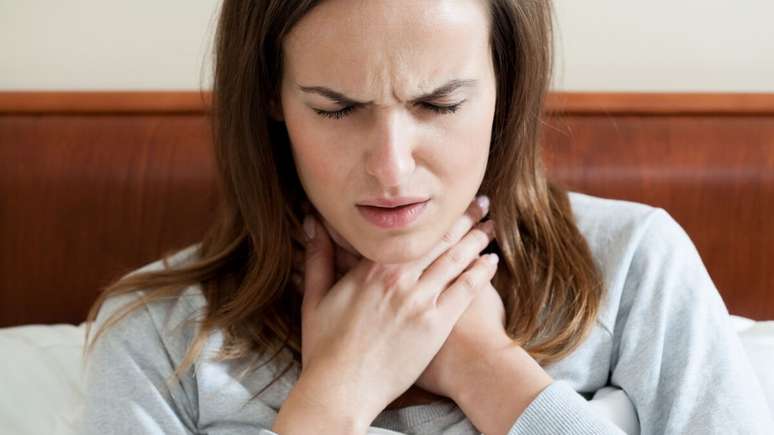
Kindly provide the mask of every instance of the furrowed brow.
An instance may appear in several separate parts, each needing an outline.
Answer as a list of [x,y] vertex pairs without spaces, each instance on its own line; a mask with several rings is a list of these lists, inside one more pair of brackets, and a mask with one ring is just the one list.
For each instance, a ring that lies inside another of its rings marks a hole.
[[[432,100],[444,97],[449,95],[456,90],[462,87],[475,87],[477,84],[477,80],[469,79],[464,80],[454,79],[432,91],[426,94],[414,98],[410,101],[415,102],[426,100]],[[315,93],[327,98],[341,105],[368,105],[373,103],[373,101],[359,101],[351,98],[341,93],[326,87],[320,86],[306,86],[298,85],[303,92],[310,93]]]

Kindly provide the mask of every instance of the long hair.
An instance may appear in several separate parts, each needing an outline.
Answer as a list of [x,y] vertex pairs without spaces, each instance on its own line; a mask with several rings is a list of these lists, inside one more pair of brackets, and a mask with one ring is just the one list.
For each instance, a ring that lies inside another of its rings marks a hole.
[[[136,309],[160,299],[177,297],[188,286],[200,284],[207,306],[197,332],[174,376],[178,376],[195,363],[211,331],[222,330],[225,342],[215,358],[225,360],[267,354],[270,362],[286,348],[293,357],[292,363],[300,361],[300,295],[292,279],[294,261],[304,249],[299,236],[306,198],[292,159],[288,134],[284,122],[272,120],[269,111],[278,97],[283,65],[282,40],[299,20],[320,2],[313,0],[223,0],[215,40],[215,66],[212,99],[212,128],[221,197],[217,216],[202,239],[193,260],[178,267],[169,267],[164,256],[165,269],[128,274],[106,288],[91,307],[87,320],[93,321],[107,297],[142,290],[142,297],[114,312],[90,341],[87,328],[84,358],[105,330]],[[541,119],[552,70],[552,12],[550,0],[490,0],[491,33],[490,44],[497,82],[497,95],[488,166],[480,190],[491,198],[491,215],[497,224],[494,249],[502,259],[493,283],[503,299],[506,311],[506,332],[543,365],[566,356],[584,340],[594,322],[604,290],[600,272],[595,265],[587,243],[576,227],[567,192],[546,179],[540,147]]]

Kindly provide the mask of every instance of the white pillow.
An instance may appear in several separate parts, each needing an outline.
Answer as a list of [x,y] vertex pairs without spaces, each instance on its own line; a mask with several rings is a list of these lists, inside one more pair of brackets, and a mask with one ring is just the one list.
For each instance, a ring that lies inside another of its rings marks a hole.
[[628,435],[640,435],[639,421],[633,404],[626,393],[620,388],[608,386],[597,390],[589,404],[594,411],[599,415],[612,422],[621,429]]
[[0,419],[3,433],[17,435],[61,434],[75,434],[72,419],[77,413],[82,402],[81,373],[81,354],[85,332],[85,324],[76,327],[68,324],[32,325],[7,328],[0,328],[0,406]]
[[766,397],[770,412],[774,415],[774,321],[755,321],[742,317],[731,315],[732,322],[747,353]]
[[[75,435],[75,417],[79,415],[83,400],[81,384],[81,357],[85,328],[84,323],[78,326],[65,324],[49,325],[33,325],[5,328],[0,328],[0,393],[0,421],[4,433],[16,435],[37,435],[42,434]],[[774,358],[774,321],[758,322],[738,316],[731,316],[733,324],[748,354],[766,395],[770,410],[774,410],[774,372],[770,369]],[[632,435],[639,432],[631,403],[623,391],[615,388],[604,388],[595,393],[592,407]]]

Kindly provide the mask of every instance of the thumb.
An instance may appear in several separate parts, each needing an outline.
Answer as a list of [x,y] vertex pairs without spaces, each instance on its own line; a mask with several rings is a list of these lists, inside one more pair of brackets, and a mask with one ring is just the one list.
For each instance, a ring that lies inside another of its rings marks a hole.
[[309,215],[304,218],[304,230],[307,236],[304,272],[304,293],[302,303],[302,312],[306,313],[316,308],[334,282],[335,275],[333,249],[331,240],[323,226],[318,223],[316,219]]

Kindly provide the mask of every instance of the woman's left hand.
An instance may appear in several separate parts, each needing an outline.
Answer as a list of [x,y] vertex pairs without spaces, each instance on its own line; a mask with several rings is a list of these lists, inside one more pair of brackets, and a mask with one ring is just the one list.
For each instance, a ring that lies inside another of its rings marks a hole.
[[513,342],[505,330],[505,312],[503,302],[498,292],[490,283],[486,288],[481,290],[455,325],[447,340],[417,381],[418,386],[435,394],[451,398],[456,396],[454,379],[464,378],[465,371],[472,368],[471,361],[481,361],[482,357],[507,347]]

